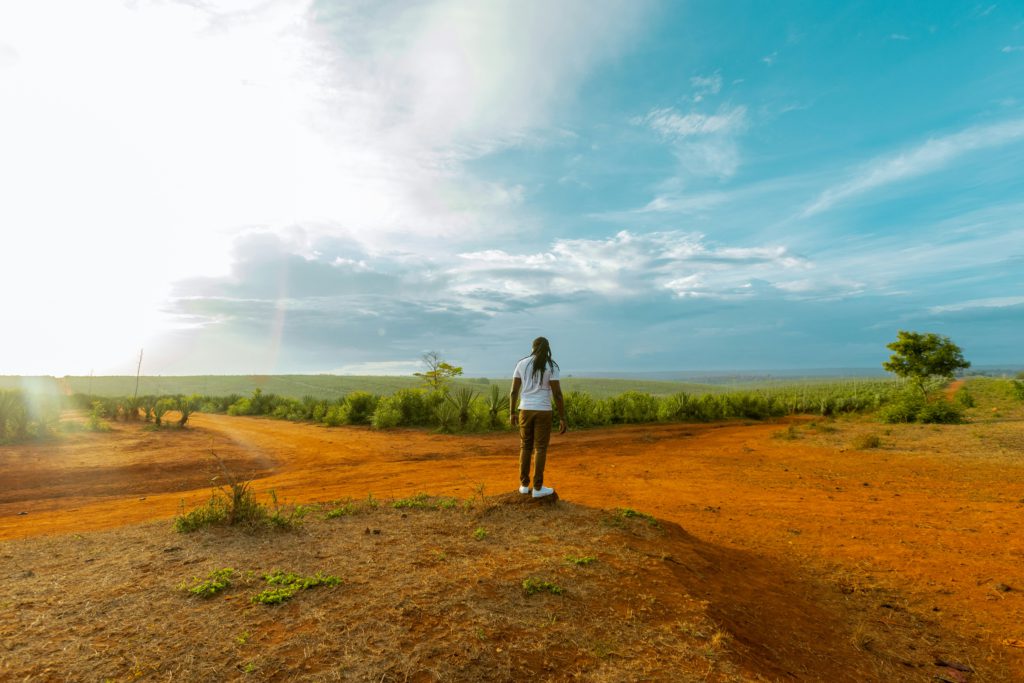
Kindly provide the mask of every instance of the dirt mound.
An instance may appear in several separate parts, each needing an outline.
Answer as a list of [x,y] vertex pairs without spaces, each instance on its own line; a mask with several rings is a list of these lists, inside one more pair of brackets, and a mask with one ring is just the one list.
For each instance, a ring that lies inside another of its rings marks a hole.
[[[384,680],[518,681],[523,680],[744,680],[744,668],[734,662],[731,637],[710,618],[708,603],[681,590],[672,563],[687,552],[682,537],[648,521],[563,503],[522,503],[512,496],[457,502],[419,497],[394,502],[362,501],[319,506],[307,515],[299,531],[250,533],[225,527],[181,536],[162,523],[62,538],[42,538],[4,544],[4,579],[11,604],[0,612],[0,635],[6,674],[14,678],[124,679],[145,676],[178,680],[233,680],[252,674],[263,680]],[[276,571],[308,577],[336,577],[341,583],[299,591],[283,605],[254,604],[253,597],[280,586],[264,578]],[[187,593],[187,589],[219,571],[231,584],[206,600]]]
[[517,492],[502,494],[491,498],[492,504],[499,505],[521,507],[552,505],[559,501],[559,497],[557,491],[547,496],[536,498],[528,494],[521,494]]

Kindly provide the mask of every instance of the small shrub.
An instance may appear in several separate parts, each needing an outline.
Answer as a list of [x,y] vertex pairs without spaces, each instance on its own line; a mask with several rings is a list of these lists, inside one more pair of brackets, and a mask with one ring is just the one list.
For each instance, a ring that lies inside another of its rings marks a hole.
[[566,563],[575,566],[586,566],[596,561],[596,557],[590,556],[567,556],[565,559]]
[[874,449],[881,447],[881,441],[880,437],[874,434],[867,434],[865,435],[861,435],[855,438],[852,445],[855,449],[862,450]]
[[181,589],[201,598],[210,598],[225,590],[231,586],[231,579],[234,572],[233,568],[223,568],[212,572],[203,580],[194,579],[195,583],[191,586],[184,582],[180,586]]
[[921,423],[938,424],[960,424],[963,420],[962,408],[943,400],[938,400],[926,404],[918,414],[917,418]]
[[549,581],[533,577],[529,577],[523,581],[522,586],[524,591],[527,596],[533,595],[540,592],[547,592],[556,595],[561,595],[565,592],[561,587],[554,583]]
[[473,534],[473,538],[478,541],[482,541],[489,535],[487,530],[481,527],[479,527],[474,530]]
[[880,411],[879,416],[884,423],[906,423],[915,422],[926,404],[921,394],[904,392]]

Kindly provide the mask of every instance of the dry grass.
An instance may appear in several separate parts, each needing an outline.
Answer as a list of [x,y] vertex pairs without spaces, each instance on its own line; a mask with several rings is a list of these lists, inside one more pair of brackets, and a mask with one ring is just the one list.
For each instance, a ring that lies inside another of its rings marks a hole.
[[[7,542],[0,546],[3,588],[0,598],[0,666],[10,680],[201,680],[514,681],[523,679],[610,681],[643,680],[746,680],[730,658],[729,635],[708,617],[707,604],[681,592],[669,565],[677,538],[639,516],[615,516],[621,524],[607,525],[607,514],[565,503],[541,506],[481,497],[465,504],[397,508],[384,501],[341,501],[312,511],[297,531],[247,531],[221,527],[177,535],[166,522],[88,534]],[[268,587],[266,577],[276,571],[337,577],[341,583],[301,591],[282,605],[253,604],[252,598]],[[203,598],[186,589],[231,567],[229,584]],[[524,591],[524,582],[559,587]],[[328,519],[329,510],[346,510]]]

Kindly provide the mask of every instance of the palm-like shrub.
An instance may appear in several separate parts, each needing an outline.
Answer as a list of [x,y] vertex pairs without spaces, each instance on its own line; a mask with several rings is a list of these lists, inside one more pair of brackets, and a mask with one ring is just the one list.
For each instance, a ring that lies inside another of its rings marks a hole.
[[439,431],[446,433],[451,432],[459,417],[457,408],[451,402],[445,401],[435,407],[434,413],[438,426]]
[[176,405],[180,413],[180,417],[178,423],[179,427],[184,427],[187,423],[192,413],[197,411],[199,401],[198,397],[194,396],[185,397],[177,397]]
[[473,390],[467,387],[463,387],[453,393],[445,395],[447,402],[455,409],[459,426],[465,428],[469,422],[476,394]]
[[166,398],[161,398],[154,403],[153,411],[154,419],[156,426],[162,426],[164,416],[167,412],[175,407],[175,403],[172,399]]
[[497,385],[491,385],[489,394],[486,401],[487,412],[489,419],[489,427],[494,428],[499,427],[502,422],[502,418],[509,409],[510,405],[508,395],[504,394]]

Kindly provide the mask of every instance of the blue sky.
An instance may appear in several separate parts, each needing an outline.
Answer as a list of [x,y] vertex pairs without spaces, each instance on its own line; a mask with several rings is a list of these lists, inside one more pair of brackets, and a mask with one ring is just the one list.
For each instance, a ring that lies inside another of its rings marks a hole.
[[8,198],[0,204],[0,284],[12,297],[0,346],[0,373],[128,372],[143,345],[152,374],[328,372],[408,374],[423,351],[437,350],[471,374],[505,375],[535,335],[547,335],[565,372],[879,367],[898,328],[948,334],[975,364],[1024,364],[1019,342],[1024,328],[1024,14],[1020,3],[506,2],[25,2],[0,7],[0,185]]

